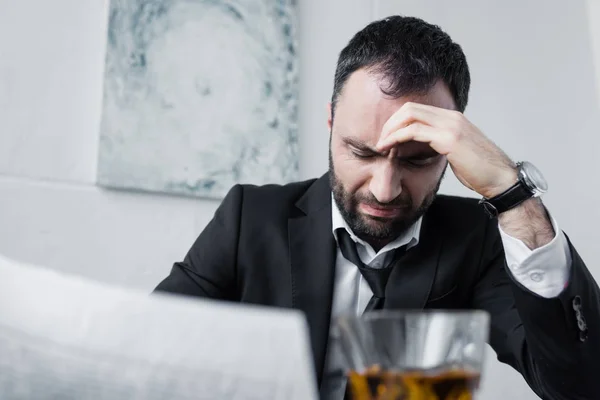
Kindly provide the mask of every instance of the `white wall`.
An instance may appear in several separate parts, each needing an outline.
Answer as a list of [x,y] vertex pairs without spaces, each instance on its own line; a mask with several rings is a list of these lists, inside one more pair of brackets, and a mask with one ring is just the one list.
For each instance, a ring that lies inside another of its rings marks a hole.
[[[169,270],[172,262],[180,259],[213,214],[218,202],[164,196],[102,190],[94,186],[95,177],[106,13],[106,0],[0,0],[0,252],[11,257],[116,284],[150,290]],[[467,115],[516,159],[529,159],[541,167],[552,186],[545,201],[563,229],[567,231],[596,277],[600,278],[600,251],[595,244],[594,225],[600,223],[600,212],[594,204],[597,196],[595,151],[600,143],[600,108],[593,73],[600,77],[600,31],[587,21],[600,21],[600,7],[592,0],[587,4],[581,1],[515,0],[502,2],[395,0],[300,0],[301,95],[300,108],[300,163],[302,179],[317,176],[327,169],[327,137],[325,104],[329,100],[337,54],[352,35],[372,19],[395,13],[418,15],[445,28],[465,49],[472,69],[473,87]],[[535,399],[517,373],[493,360],[490,353],[481,399]],[[444,192],[472,195],[451,177],[444,183]]]

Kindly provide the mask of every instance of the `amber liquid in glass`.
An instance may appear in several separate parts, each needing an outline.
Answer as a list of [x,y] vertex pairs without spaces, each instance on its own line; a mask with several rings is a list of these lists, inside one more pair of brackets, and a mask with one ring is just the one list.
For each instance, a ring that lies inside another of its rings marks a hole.
[[358,373],[352,370],[348,375],[347,393],[345,399],[358,400],[473,400],[475,390],[479,387],[480,375],[476,373],[459,370],[453,370],[439,373],[421,372],[387,372],[373,368],[366,372]]

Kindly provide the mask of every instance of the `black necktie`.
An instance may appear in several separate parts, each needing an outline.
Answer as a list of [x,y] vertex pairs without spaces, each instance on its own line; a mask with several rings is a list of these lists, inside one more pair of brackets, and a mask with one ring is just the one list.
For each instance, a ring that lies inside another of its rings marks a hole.
[[[348,260],[357,266],[360,272],[368,283],[373,293],[373,296],[366,307],[365,312],[373,310],[379,310],[383,308],[385,297],[385,289],[388,279],[393,267],[396,264],[394,260],[386,267],[377,269],[366,266],[359,257],[356,247],[356,243],[352,239],[346,229],[338,229],[337,232],[339,246],[343,256]],[[402,246],[395,251],[393,259],[396,260],[400,258],[406,250],[406,246]]]

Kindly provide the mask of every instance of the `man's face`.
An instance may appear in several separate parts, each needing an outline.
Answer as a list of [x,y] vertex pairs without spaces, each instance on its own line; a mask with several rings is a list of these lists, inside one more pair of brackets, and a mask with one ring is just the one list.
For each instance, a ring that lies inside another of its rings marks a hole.
[[344,218],[355,234],[375,246],[380,247],[393,240],[421,217],[433,201],[438,190],[447,165],[447,158],[435,152],[427,143],[409,142],[401,144],[386,154],[380,154],[374,150],[385,122],[406,102],[415,102],[455,110],[455,104],[447,87],[441,82],[435,85],[427,94],[414,95],[393,99],[381,92],[381,78],[364,70],[358,70],[349,77],[338,99],[333,122],[330,111],[329,128],[331,133],[330,148],[330,174],[334,198]]

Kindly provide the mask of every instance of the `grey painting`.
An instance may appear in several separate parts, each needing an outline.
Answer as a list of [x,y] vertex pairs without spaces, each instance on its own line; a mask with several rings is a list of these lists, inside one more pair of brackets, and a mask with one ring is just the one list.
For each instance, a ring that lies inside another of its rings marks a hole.
[[297,94],[296,13],[295,0],[113,0],[110,5],[102,119],[99,148],[98,184],[103,186],[214,198],[221,198],[235,183],[284,183],[297,179]]

